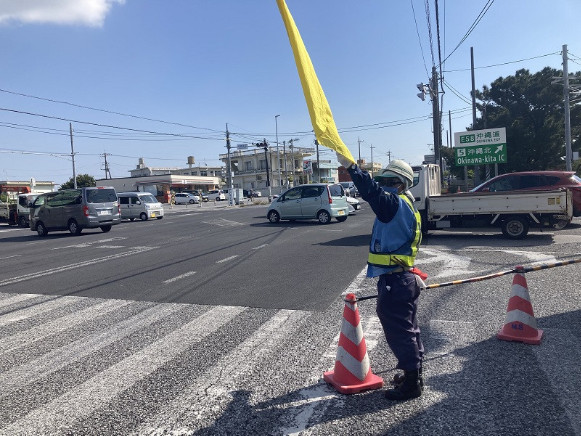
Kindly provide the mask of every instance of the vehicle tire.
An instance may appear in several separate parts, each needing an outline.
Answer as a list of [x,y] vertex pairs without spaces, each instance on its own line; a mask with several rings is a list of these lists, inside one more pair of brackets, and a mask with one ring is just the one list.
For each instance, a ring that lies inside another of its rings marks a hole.
[[28,227],[27,222],[27,221],[26,217],[21,215],[18,219],[18,225],[21,227]]
[[529,227],[529,223],[527,219],[517,216],[509,217],[503,221],[502,226],[502,232],[507,238],[512,239],[524,239],[528,233]]
[[112,225],[102,225],[104,226],[100,226],[100,230],[101,229],[103,233],[106,233],[110,231],[112,227]]
[[143,221],[146,221],[148,218],[147,214],[144,212],[143,211],[140,215],[140,219]]
[[192,199],[190,199],[189,202],[189,204],[193,204],[196,202]]
[[568,220],[558,220],[553,226],[553,228],[557,230],[561,230],[565,228],[571,222]]
[[82,229],[74,219],[72,219],[68,222],[68,227],[67,225],[69,232],[73,235],[80,235],[82,231]]
[[338,222],[344,222],[346,221],[348,217],[346,216],[341,216],[343,217],[338,217],[336,218]]
[[36,230],[38,235],[42,237],[46,236],[48,234],[48,230],[47,229],[42,222],[38,222],[36,226]]
[[317,217],[318,220],[320,224],[329,224],[331,220],[331,216],[330,216],[329,212],[325,211],[326,210],[322,210],[318,212]]
[[268,220],[272,223],[278,223],[280,220],[280,215],[277,211],[273,210],[269,211],[267,216]]

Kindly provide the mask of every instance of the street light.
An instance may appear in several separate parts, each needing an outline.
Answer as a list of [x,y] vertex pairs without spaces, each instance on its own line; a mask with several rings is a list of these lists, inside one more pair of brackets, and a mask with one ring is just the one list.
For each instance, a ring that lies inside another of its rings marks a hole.
[[281,172],[280,157],[279,150],[278,133],[278,129],[277,120],[280,115],[275,115],[276,141],[277,157],[277,161],[279,180],[279,190],[282,195],[282,185]]

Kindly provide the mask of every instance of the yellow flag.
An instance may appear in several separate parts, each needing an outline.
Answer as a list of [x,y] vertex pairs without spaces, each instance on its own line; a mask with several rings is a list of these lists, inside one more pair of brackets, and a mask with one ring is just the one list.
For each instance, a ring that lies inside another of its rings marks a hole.
[[355,164],[354,158],[339,136],[330,107],[317,77],[309,55],[305,47],[299,32],[284,0],[277,0],[277,4],[286,28],[305,97],[309,113],[316,137],[319,143],[338,152]]

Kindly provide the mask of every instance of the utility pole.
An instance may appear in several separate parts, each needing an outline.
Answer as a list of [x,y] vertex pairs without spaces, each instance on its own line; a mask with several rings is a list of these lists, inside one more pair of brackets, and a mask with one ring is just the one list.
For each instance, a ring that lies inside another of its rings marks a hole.
[[[228,164],[227,175],[228,179],[227,181],[229,189],[228,192],[228,202],[229,206],[233,206],[233,187],[231,169],[231,145],[228,128],[228,124],[226,122],[226,137],[227,159],[227,166]],[[201,205],[201,200],[200,203]]]
[[432,77],[430,89],[431,93],[433,110],[433,123],[434,145],[434,152],[436,164],[441,168],[441,155],[440,151],[441,145],[441,128],[439,108],[439,101],[438,78],[437,70],[434,65],[432,68]]
[[365,142],[364,141],[359,139],[359,136],[358,139],[358,160],[357,165],[361,165],[361,142]]
[[373,179],[373,150],[375,147],[371,144],[370,148],[371,150],[371,161],[370,174]]
[[103,154],[104,158],[104,165],[105,175],[105,179],[112,179],[108,164],[107,159],[107,153],[105,153]]
[[287,167],[286,148],[286,140],[283,140],[283,154],[284,164],[285,184],[285,189],[288,189],[288,176]]
[[72,161],[73,179],[74,189],[77,189],[77,184],[75,166],[75,159],[74,155],[75,155],[74,151],[73,142],[73,136],[72,123],[70,123],[70,133],[71,153]]
[[279,193],[282,194],[282,184],[281,173],[280,156],[279,151],[278,130],[278,125],[277,120],[280,115],[275,115],[275,120],[276,136],[276,140],[277,160],[278,173],[279,185]]
[[294,140],[290,138],[289,142],[290,144],[289,145],[291,156],[291,164],[293,179],[292,183],[292,187],[295,187],[295,178],[294,163],[293,144]]
[[388,165],[391,161],[391,151],[389,151],[386,153],[388,157]]
[[318,177],[318,183],[321,183],[321,173],[319,155],[319,144],[317,139],[315,138],[314,142],[316,146],[317,165]]
[[563,48],[563,78],[564,80],[563,87],[565,114],[565,135],[566,157],[566,170],[571,172],[572,168],[572,159],[571,136],[570,111],[569,83],[568,64],[567,46],[566,44],[562,46]]
[[270,180],[269,159],[269,149],[268,144],[265,138],[264,138],[262,143],[255,144],[255,145],[264,149],[265,158],[266,166],[266,175],[267,179],[266,184],[269,189],[269,202],[272,198],[272,190]]

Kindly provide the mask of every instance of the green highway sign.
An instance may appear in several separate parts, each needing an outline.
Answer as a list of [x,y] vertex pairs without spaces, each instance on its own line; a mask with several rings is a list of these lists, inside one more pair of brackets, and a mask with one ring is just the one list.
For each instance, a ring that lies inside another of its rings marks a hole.
[[468,165],[483,165],[505,163],[507,162],[507,155],[506,132],[506,128],[497,128],[495,129],[489,129],[466,132],[455,133],[455,141],[454,150],[455,164],[459,166]]

